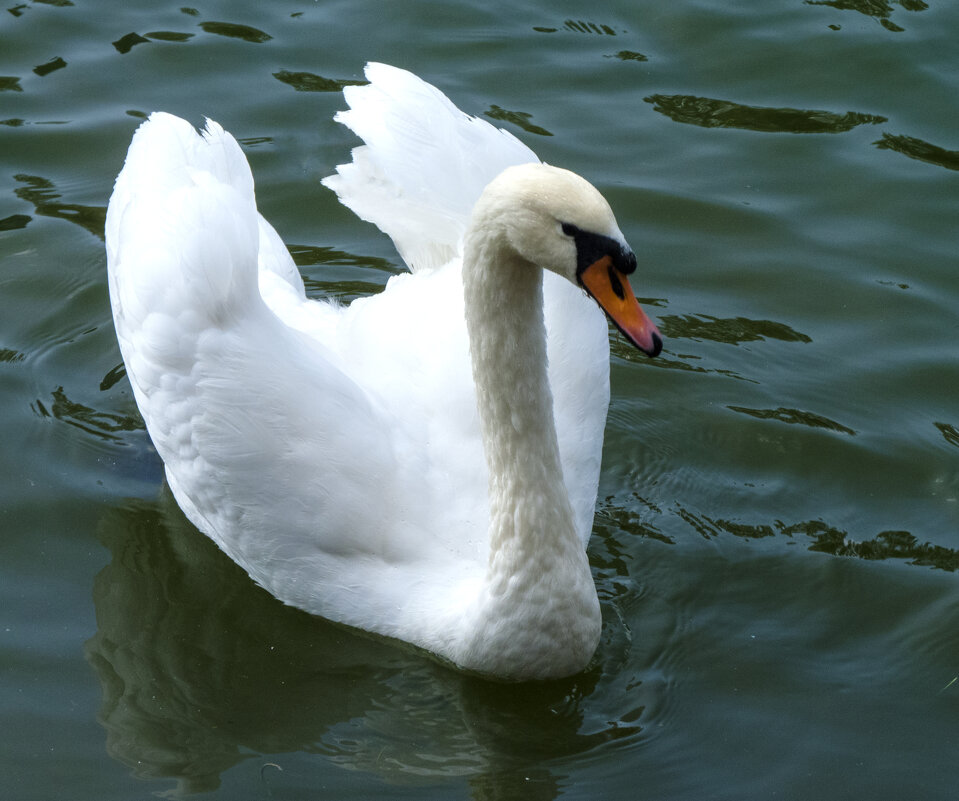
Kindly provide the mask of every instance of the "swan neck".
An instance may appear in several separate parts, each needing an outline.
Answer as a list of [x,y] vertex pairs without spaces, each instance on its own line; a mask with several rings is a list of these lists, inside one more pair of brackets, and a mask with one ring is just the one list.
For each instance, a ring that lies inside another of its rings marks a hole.
[[464,262],[464,290],[474,378],[489,474],[491,567],[504,558],[512,564],[502,572],[511,573],[518,567],[512,562],[524,556],[560,551],[572,547],[581,552],[562,471],[547,369],[546,333],[543,312],[543,270],[524,260],[494,236],[474,234],[468,238]]

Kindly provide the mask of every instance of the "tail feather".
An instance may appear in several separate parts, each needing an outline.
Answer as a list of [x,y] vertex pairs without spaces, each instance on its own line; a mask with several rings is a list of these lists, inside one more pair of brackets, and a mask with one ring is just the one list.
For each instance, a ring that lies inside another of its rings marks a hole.
[[121,341],[143,327],[152,315],[175,319],[190,316],[195,327],[226,323],[226,316],[241,315],[261,299],[256,286],[259,237],[252,176],[238,143],[218,125],[210,120],[201,134],[188,123],[165,113],[153,114],[136,132],[109,204],[106,225],[106,239],[111,298]]

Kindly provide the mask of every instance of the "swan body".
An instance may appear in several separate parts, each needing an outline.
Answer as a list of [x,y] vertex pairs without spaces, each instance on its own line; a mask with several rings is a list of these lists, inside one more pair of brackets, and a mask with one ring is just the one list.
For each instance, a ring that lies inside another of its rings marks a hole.
[[391,278],[383,292],[345,306],[307,299],[303,283],[280,237],[257,211],[250,169],[236,141],[212,120],[201,133],[174,116],[156,112],[136,132],[108,207],[106,231],[110,294],[118,340],[136,400],[178,503],[191,521],[279,600],[335,621],[414,644],[465,669],[512,680],[575,674],[590,661],[600,634],[599,606],[585,551],[593,517],[609,388],[608,330],[598,300],[634,344],[655,356],[661,346],[657,330],[640,311],[625,276],[636,264],[604,198],[581,177],[543,164],[516,138],[456,109],[439,91],[408,72],[371,63],[367,85],[344,91],[350,109],[337,117],[367,142],[325,182],[348,207],[389,234],[412,272]]

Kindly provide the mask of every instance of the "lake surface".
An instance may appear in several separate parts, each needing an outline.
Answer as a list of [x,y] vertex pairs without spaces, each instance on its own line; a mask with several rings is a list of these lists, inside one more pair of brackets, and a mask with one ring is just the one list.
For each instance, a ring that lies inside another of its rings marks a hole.
[[[0,775],[9,798],[129,799],[192,792],[213,799],[953,799],[959,760],[959,171],[959,4],[942,0],[495,2],[207,2],[186,8],[173,3],[12,0],[0,13]],[[497,120],[551,162],[583,173],[607,195],[641,263],[632,284],[665,336],[665,352],[651,362],[613,336],[612,397],[596,523],[589,551],[604,610],[604,636],[592,669],[568,681],[508,687],[464,677],[410,651],[283,608],[187,523],[171,499],[123,372],[110,318],[102,230],[107,201],[133,131],[147,112],[163,108],[200,124],[206,114],[238,136],[253,167],[260,206],[292,250],[313,296],[349,299],[378,290],[402,265],[386,237],[350,215],[320,183],[357,141],[333,120],[344,82],[359,80],[366,60],[394,62],[438,85],[465,111]]]

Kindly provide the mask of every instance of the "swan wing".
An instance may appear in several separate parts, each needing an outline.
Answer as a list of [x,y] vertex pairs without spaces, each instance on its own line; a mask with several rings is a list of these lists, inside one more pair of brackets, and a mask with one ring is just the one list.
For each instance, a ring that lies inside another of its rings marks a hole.
[[[395,579],[407,566],[432,557],[431,542],[422,540],[415,503],[407,499],[408,520],[392,524],[392,512],[402,507],[404,475],[419,470],[418,461],[396,461],[404,430],[394,428],[395,417],[343,370],[343,355],[280,320],[264,302],[257,287],[264,229],[256,209],[249,169],[236,141],[211,121],[201,136],[186,121],[157,113],[137,131],[109,205],[106,228],[110,292],[118,338],[131,384],[150,436],[164,462],[170,486],[189,519],[279,599],[342,622],[381,630],[406,583]],[[288,286],[281,273],[267,270],[279,282]]]
[[353,162],[337,167],[337,172],[323,181],[347,207],[391,237],[400,255],[412,271],[436,269],[458,255],[472,208],[487,184],[507,166],[539,161],[533,151],[509,133],[459,110],[442,92],[406,70],[371,62],[365,69],[368,85],[347,87],[343,92],[350,110],[339,112],[335,117],[367,143],[352,150]]

